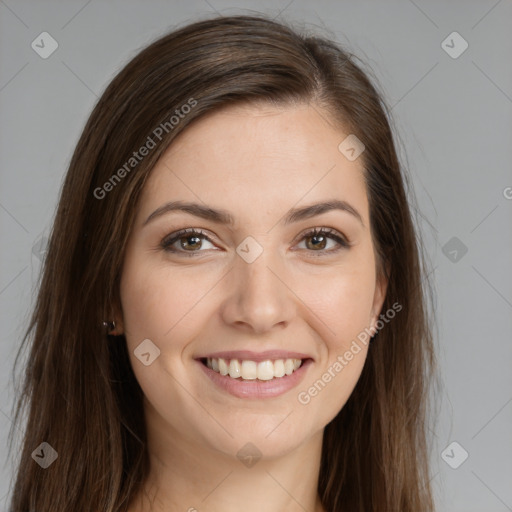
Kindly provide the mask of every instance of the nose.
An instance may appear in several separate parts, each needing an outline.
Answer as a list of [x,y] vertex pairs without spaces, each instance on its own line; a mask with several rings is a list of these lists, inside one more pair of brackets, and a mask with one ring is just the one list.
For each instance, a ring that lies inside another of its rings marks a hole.
[[232,270],[227,277],[224,290],[228,290],[227,297],[222,306],[222,318],[228,324],[258,334],[262,334],[273,329],[287,327],[296,312],[296,302],[297,298],[287,283],[286,272],[282,265],[279,265],[276,257],[271,257],[271,250],[265,250],[253,263],[248,263],[241,258],[237,257]]

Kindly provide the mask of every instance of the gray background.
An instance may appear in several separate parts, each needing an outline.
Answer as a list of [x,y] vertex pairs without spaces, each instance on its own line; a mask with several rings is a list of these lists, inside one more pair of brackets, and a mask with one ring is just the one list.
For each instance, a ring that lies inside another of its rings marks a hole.
[[[489,512],[512,511],[512,273],[510,269],[512,261],[512,137],[512,2],[508,0],[449,2],[406,1],[316,2],[289,0],[275,2],[206,0],[166,2],[102,2],[98,0],[58,2],[0,0],[0,232],[1,248],[0,291],[1,361],[0,434],[7,441],[14,395],[11,374],[15,354],[31,308],[40,267],[40,258],[56,205],[59,189],[74,147],[95,101],[116,72],[143,46],[178,25],[217,13],[234,14],[258,11],[311,28],[337,40],[365,60],[377,76],[394,117],[395,126],[402,140],[401,155],[409,167],[417,199],[418,225],[424,238],[431,276],[436,289],[437,336],[442,379],[439,422],[433,431],[432,476],[439,511]],[[30,46],[43,31],[49,32],[60,46],[51,56],[43,60]],[[13,471],[3,442],[4,463],[0,476],[0,510],[5,510]],[[452,52],[461,50],[461,40],[446,38],[455,30],[470,44],[466,51],[454,59],[443,49],[449,44]],[[461,462],[464,449],[470,456],[455,470],[451,466]]]

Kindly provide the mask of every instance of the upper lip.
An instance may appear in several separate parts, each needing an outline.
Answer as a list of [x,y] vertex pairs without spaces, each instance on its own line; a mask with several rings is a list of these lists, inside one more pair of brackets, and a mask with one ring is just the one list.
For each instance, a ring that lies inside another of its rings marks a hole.
[[313,359],[310,355],[302,353],[283,350],[271,350],[263,352],[255,352],[247,350],[240,350],[238,351],[224,351],[207,354],[198,357],[195,359],[212,358],[216,359],[220,358],[229,360],[233,359],[244,360],[249,360],[257,362],[267,360],[290,359]]

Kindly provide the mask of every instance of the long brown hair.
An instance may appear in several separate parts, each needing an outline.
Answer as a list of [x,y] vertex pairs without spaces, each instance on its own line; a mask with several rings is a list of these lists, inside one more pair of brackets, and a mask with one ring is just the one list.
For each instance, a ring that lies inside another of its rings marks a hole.
[[[354,134],[365,144],[363,158],[372,233],[380,271],[387,274],[388,286],[383,312],[398,302],[403,308],[373,339],[361,377],[346,405],[325,428],[318,491],[327,512],[432,512],[433,500],[429,481],[427,429],[429,384],[436,373],[424,256],[408,201],[408,178],[398,160],[389,113],[376,86],[355,56],[328,39],[300,34],[289,26],[261,16],[229,16],[197,21],[165,35],[141,51],[117,74],[97,103],[84,128],[66,174],[49,243],[35,309],[14,365],[28,342],[30,351],[24,366],[20,395],[14,411],[14,426],[23,430],[10,512],[123,511],[144,483],[149,467],[146,449],[141,390],[130,366],[126,343],[108,335],[101,324],[120,309],[119,283],[125,249],[142,188],[155,163],[179,133],[204,114],[229,104],[255,102],[289,105],[308,102],[346,131]],[[57,460],[45,470],[33,461],[32,452],[45,441],[59,454]],[[131,160],[142,146],[149,148],[144,158]]]

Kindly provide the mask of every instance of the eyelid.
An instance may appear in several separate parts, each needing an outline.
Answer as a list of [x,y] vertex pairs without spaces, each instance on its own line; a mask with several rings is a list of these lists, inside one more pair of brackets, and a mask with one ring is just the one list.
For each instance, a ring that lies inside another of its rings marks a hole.
[[323,227],[308,228],[296,237],[294,244],[301,243],[306,237],[322,236],[335,242],[338,246],[333,249],[323,249],[316,251],[304,249],[291,249],[295,251],[299,250],[306,253],[310,257],[317,258],[327,257],[339,253],[352,247],[352,244],[348,238],[341,232],[336,229],[323,226]]
[[[200,228],[184,228],[171,233],[163,238],[159,245],[164,248],[171,245],[181,238],[187,235],[191,236],[196,235],[203,238],[211,243],[215,243],[210,235],[204,230]],[[186,252],[184,251],[175,251],[178,252]],[[197,252],[204,252],[202,251],[194,251]]]
[[[349,249],[352,245],[349,239],[342,233],[336,229],[327,227],[315,227],[306,229],[299,234],[292,242],[295,245],[307,237],[322,235],[336,242],[339,246],[334,249],[324,249],[316,251],[312,251],[304,250],[314,256],[321,256],[336,253],[344,249]],[[173,250],[169,248],[181,238],[187,235],[195,235],[199,238],[202,238],[210,243],[215,244],[206,231],[200,228],[185,228],[174,232],[163,238],[159,245],[164,251],[174,254],[182,254],[186,256],[192,256],[206,251],[195,251]]]
[[341,232],[336,229],[325,226],[320,226],[312,228],[308,228],[303,231],[294,239],[293,243],[300,241],[308,235],[312,236],[324,234],[331,236],[335,236],[342,239],[348,245],[350,245],[349,239]]

